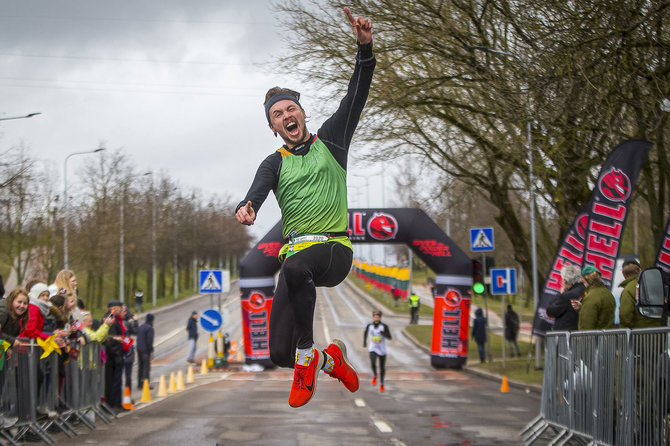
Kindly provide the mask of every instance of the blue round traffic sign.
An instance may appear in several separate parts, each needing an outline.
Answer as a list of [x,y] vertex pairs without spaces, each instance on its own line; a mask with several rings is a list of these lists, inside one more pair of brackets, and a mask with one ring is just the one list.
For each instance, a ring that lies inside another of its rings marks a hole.
[[203,329],[209,332],[213,332],[221,328],[223,320],[222,316],[217,310],[213,309],[208,309],[201,314],[200,319],[200,323]]

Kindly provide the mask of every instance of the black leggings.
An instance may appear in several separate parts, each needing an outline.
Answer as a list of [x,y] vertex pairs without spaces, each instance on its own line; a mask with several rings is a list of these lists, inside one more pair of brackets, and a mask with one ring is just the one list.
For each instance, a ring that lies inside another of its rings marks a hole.
[[333,287],[342,282],[350,271],[353,255],[352,250],[338,242],[327,242],[313,245],[287,258],[282,265],[270,313],[269,342],[271,359],[277,366],[292,368],[294,365],[296,348],[310,348],[313,344],[313,321],[317,286]]
[[377,370],[376,363],[377,357],[379,360],[379,371],[380,383],[383,384],[385,375],[385,369],[386,355],[380,355],[375,352],[371,351],[369,354],[372,370],[375,377],[377,376]]

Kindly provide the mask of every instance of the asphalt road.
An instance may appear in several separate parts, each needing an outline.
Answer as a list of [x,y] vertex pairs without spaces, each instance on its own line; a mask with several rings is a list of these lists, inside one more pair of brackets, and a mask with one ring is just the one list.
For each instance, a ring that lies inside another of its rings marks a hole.
[[[319,290],[315,319],[315,343],[322,348],[332,338],[338,337],[347,344],[350,360],[360,373],[361,389],[353,394],[327,375],[321,373],[316,393],[311,402],[302,408],[292,409],[287,403],[293,371],[281,369],[252,372],[235,363],[228,370],[201,375],[195,368],[195,383],[187,385],[186,389],[145,404],[137,404],[135,410],[121,414],[111,425],[97,420],[97,428],[91,431],[82,426],[76,428],[82,434],[70,440],[62,434],[55,435],[59,443],[71,445],[291,445],[520,445],[519,432],[539,413],[540,395],[513,388],[507,393],[500,393],[500,382],[477,377],[459,370],[435,370],[430,365],[429,356],[401,333],[407,317],[384,317],[394,336],[388,344],[386,393],[371,385],[368,353],[362,346],[364,326],[371,320],[370,314],[373,304],[343,285],[335,288]],[[191,311],[200,311],[211,307],[210,296],[204,296],[156,313],[156,351],[152,374],[154,382],[163,374],[187,369],[185,323]],[[238,293],[234,289],[224,301],[224,329],[235,339],[241,338]],[[206,356],[206,342],[201,342],[199,357]],[[133,397],[139,402],[139,393],[135,392]]]

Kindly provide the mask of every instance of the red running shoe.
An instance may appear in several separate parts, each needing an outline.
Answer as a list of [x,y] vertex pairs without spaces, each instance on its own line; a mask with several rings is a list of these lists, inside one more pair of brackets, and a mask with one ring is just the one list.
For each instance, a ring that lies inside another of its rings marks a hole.
[[385,387],[382,383],[380,386],[380,392],[385,392]]
[[318,374],[322,367],[324,359],[318,350],[314,349],[313,352],[314,356],[308,366],[294,365],[294,377],[288,401],[289,405],[296,408],[304,405],[309,402],[316,389]]
[[375,386],[376,386],[377,382],[377,378],[376,376],[372,378],[372,385]]
[[347,389],[351,392],[356,392],[359,387],[359,381],[357,373],[353,366],[348,362],[346,351],[346,347],[344,343],[338,339],[334,339],[331,344],[324,349],[324,352],[333,358],[334,362],[333,370],[328,374],[332,377],[337,379],[342,382]]

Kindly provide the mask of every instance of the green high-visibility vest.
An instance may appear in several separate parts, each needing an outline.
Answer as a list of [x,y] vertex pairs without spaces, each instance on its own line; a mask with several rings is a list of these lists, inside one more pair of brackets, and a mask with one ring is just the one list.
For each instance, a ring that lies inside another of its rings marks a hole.
[[411,294],[410,297],[410,306],[413,307],[418,307],[419,305],[419,297],[415,294]]

